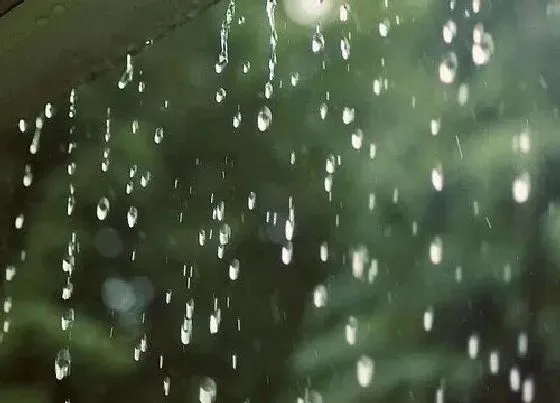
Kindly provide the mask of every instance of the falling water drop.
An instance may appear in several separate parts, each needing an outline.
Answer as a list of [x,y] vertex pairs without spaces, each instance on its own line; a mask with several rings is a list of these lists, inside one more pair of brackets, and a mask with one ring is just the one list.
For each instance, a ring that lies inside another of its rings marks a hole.
[[202,380],[199,391],[199,403],[214,403],[217,395],[217,382],[212,379],[207,377]]
[[70,351],[66,348],[62,348],[57,354],[55,360],[55,376],[57,380],[61,380],[69,376],[71,371],[71,358]]
[[109,200],[105,197],[102,197],[98,203],[97,206],[97,218],[101,221],[102,221],[106,219],[110,209],[110,204]]
[[219,241],[221,246],[228,244],[230,240],[231,234],[231,228],[228,224],[224,223],[223,223],[219,231]]
[[359,359],[357,363],[357,377],[359,385],[364,388],[369,386],[373,378],[374,373],[375,369],[375,364],[373,360],[368,356],[362,355]]
[[352,132],[351,139],[351,143],[353,148],[357,150],[361,149],[363,142],[363,131],[359,128]]
[[458,64],[458,60],[456,54],[453,52],[449,52],[443,57],[441,62],[439,66],[439,76],[442,83],[449,84],[454,82],[456,76]]
[[264,106],[258,113],[257,119],[257,123],[258,129],[262,132],[266,131],[269,127],[271,123],[272,119],[272,113],[270,109],[266,106]]
[[256,201],[256,193],[254,192],[250,192],[248,196],[247,205],[249,210],[253,210],[255,209]]
[[355,115],[355,110],[352,108],[348,107],[344,107],[342,113],[342,120],[345,125],[349,125],[354,121]]
[[320,308],[325,306],[326,305],[327,297],[327,290],[325,286],[323,285],[317,285],[314,290],[313,295],[313,303],[315,307]]
[[513,197],[516,202],[521,204],[527,202],[529,198],[530,194],[530,175],[526,172],[517,177],[513,182],[512,189]]
[[457,31],[457,27],[454,21],[450,20],[448,21],[447,21],[443,27],[443,31],[442,33],[444,42],[448,44],[451,44],[455,37]]
[[192,337],[192,332],[193,328],[192,319],[185,317],[182,324],[181,323],[180,336],[181,342],[183,345],[187,345],[191,343]]
[[226,90],[223,88],[219,88],[216,93],[215,98],[216,102],[219,103],[220,103],[226,98],[227,94]]
[[439,265],[441,263],[443,255],[443,246],[441,238],[437,237],[435,237],[430,246],[429,251],[430,258],[431,262],[435,265]]
[[340,43],[340,47],[342,58],[347,61],[350,57],[351,46],[350,41],[348,37],[344,36],[341,40]]
[[133,228],[136,224],[138,217],[138,211],[136,207],[134,206],[130,206],[128,211],[127,214],[127,221],[129,228]]
[[293,245],[291,241],[286,241],[282,248],[281,257],[281,258],[284,265],[288,265],[291,263],[293,256]]
[[163,128],[159,127],[157,128],[156,129],[154,135],[154,141],[156,144],[160,144],[163,140],[164,134]]
[[350,10],[350,5],[347,3],[343,3],[345,4],[340,5],[339,10],[339,20],[344,23],[345,23],[348,21]]
[[236,258],[234,258],[231,262],[229,266],[229,278],[232,280],[237,280],[238,276],[239,276],[240,266],[240,261]]
[[323,34],[322,34],[320,25],[316,25],[315,33],[313,34],[311,46],[312,50],[312,52],[316,54],[322,51],[323,51],[325,44],[325,40]]

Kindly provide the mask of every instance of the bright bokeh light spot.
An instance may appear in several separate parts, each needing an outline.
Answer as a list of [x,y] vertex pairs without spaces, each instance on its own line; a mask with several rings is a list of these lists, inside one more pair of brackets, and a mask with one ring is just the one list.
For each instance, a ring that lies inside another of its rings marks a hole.
[[296,23],[300,25],[313,25],[323,21],[330,15],[334,8],[334,0],[286,0],[284,3],[287,16]]

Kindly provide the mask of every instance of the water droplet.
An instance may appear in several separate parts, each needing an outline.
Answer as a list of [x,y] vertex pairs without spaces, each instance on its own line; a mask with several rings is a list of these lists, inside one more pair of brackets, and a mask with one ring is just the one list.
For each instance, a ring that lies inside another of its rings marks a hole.
[[239,276],[240,266],[240,261],[236,258],[234,258],[231,262],[229,266],[229,278],[232,280],[237,280],[238,276]]
[[219,234],[219,239],[220,245],[226,245],[229,243],[231,235],[231,229],[229,225],[225,223],[220,227]]
[[327,297],[327,290],[325,286],[323,285],[319,285],[315,287],[313,294],[313,304],[318,308],[324,307],[326,305]]
[[238,111],[234,114],[232,121],[232,124],[234,128],[239,128],[241,123],[242,117],[241,113],[242,112]]
[[69,350],[63,347],[57,354],[55,360],[55,376],[57,380],[61,380],[69,376],[71,371],[71,355]]
[[458,60],[456,55],[454,52],[450,52],[445,54],[439,66],[439,76],[442,83],[448,84],[452,83],[455,79],[457,71],[458,65]]
[[437,237],[435,237],[430,246],[429,251],[430,258],[431,262],[435,265],[439,265],[441,263],[443,255],[443,246],[441,238]]
[[351,143],[353,148],[357,150],[361,149],[363,142],[363,131],[359,128],[352,132],[351,139]]
[[357,363],[357,376],[359,385],[364,388],[370,385],[373,378],[375,367],[374,361],[369,357],[363,354],[359,359]]
[[345,36],[341,39],[340,44],[340,48],[342,57],[344,60],[348,60],[350,56],[351,48],[351,46],[349,38]]
[[328,247],[328,243],[325,241],[321,243],[320,250],[320,259],[322,262],[326,262],[328,259],[329,254]]
[[265,88],[264,91],[266,99],[270,99],[272,97],[274,89],[273,88],[273,84],[269,81],[265,84]]
[[314,35],[313,33],[311,48],[312,48],[312,52],[316,54],[322,51],[323,51],[325,44],[325,40],[323,35],[321,31],[320,25],[317,25],[316,28]]
[[383,37],[387,37],[390,29],[390,21],[386,19],[380,23],[379,24],[378,28],[380,36]]
[[325,120],[328,111],[328,107],[326,103],[322,103],[320,107],[320,113],[321,119]]
[[424,329],[427,333],[431,331],[433,326],[434,314],[433,307],[428,307],[424,313],[423,320],[423,325]]
[[344,107],[342,113],[342,120],[345,125],[349,125],[350,124],[354,121],[355,115],[355,113],[354,108],[346,107]]
[[512,187],[512,191],[514,200],[518,203],[524,203],[528,201],[530,194],[531,187],[530,186],[530,178],[529,173],[525,172],[514,179]]
[[198,237],[198,241],[200,246],[204,246],[206,241],[206,231],[203,229],[202,228],[199,232]]
[[443,169],[441,165],[437,165],[432,171],[431,177],[432,183],[433,186],[436,191],[442,191],[444,184],[444,182]]
[[212,379],[207,377],[202,380],[199,391],[199,403],[214,403],[217,395],[217,382]]
[[269,127],[271,123],[272,119],[272,113],[270,109],[266,106],[264,106],[258,113],[257,119],[257,123],[258,129],[262,132],[266,131]]
[[163,381],[163,385],[164,395],[167,396],[169,395],[170,390],[171,382],[170,378],[166,376]]
[[138,217],[138,211],[136,207],[134,206],[130,206],[128,211],[127,214],[127,221],[129,228],[133,228],[136,224]]
[[347,3],[343,3],[345,4],[340,5],[339,10],[339,20],[344,23],[348,21],[350,10],[350,5]]
[[250,71],[251,65],[249,61],[247,61],[243,63],[242,68],[244,74],[246,74]]
[[163,128],[159,127],[157,128],[156,129],[154,135],[154,141],[156,144],[160,144],[163,140],[164,135],[164,131]]
[[282,247],[281,258],[284,265],[288,265],[291,263],[293,256],[293,245],[291,241],[287,241]]
[[110,209],[110,203],[109,201],[106,197],[102,197],[98,203],[97,208],[97,215],[98,219],[102,221],[106,219]]
[[479,348],[479,336],[475,334],[474,334],[469,337],[468,342],[468,352],[469,358],[474,359],[478,356]]
[[253,210],[255,209],[256,201],[256,193],[254,192],[250,192],[248,198],[247,205],[248,203],[248,208],[249,210]]
[[454,21],[450,20],[448,21],[447,21],[443,27],[443,31],[442,33],[444,42],[448,44],[451,44],[455,37],[457,32],[457,27]]
[[180,336],[181,342],[183,345],[187,345],[191,343],[192,337],[192,332],[193,328],[192,319],[185,317],[182,324],[181,323]]
[[226,98],[227,94],[226,90],[223,88],[219,88],[217,91],[215,96],[216,102],[220,103]]
[[61,319],[61,327],[63,331],[65,331],[72,327],[74,320],[74,310],[71,308],[69,308],[62,314]]

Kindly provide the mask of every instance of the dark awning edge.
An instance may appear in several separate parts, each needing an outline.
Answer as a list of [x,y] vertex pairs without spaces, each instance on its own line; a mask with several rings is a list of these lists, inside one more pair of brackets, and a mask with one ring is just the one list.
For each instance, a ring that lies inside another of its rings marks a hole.
[[26,0],[0,18],[0,132],[15,126],[21,117],[31,118],[49,101],[58,98],[71,89],[91,80],[123,61],[127,54],[137,54],[146,48],[146,39],[157,41],[221,0],[120,0],[116,2],[112,0]]

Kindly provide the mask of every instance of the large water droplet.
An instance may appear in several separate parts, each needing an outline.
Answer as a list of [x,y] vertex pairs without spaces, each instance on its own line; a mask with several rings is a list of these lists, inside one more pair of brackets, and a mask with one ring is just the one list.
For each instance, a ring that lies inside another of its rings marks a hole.
[[98,203],[97,206],[97,215],[98,219],[102,221],[106,219],[110,209],[110,203],[107,197],[102,197]]
[[57,380],[61,380],[69,376],[71,371],[71,356],[70,351],[66,348],[62,348],[57,354],[55,358],[55,376]]
[[264,106],[258,113],[257,119],[257,123],[258,129],[262,132],[266,131],[269,127],[272,121],[272,113],[270,109],[266,106]]

